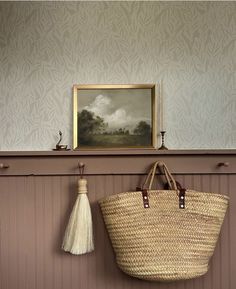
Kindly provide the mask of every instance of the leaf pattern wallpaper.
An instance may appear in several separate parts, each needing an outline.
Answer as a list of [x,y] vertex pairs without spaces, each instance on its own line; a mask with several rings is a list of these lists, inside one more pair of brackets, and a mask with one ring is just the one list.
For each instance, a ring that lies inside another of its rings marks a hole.
[[72,84],[106,84],[163,83],[163,95],[165,106],[166,145],[172,149],[217,148],[236,148],[236,2],[130,2],[126,1],[116,2],[112,1],[108,2],[99,1],[97,2],[0,2],[0,150],[51,150],[57,141],[59,129],[65,134],[63,142],[72,145]]

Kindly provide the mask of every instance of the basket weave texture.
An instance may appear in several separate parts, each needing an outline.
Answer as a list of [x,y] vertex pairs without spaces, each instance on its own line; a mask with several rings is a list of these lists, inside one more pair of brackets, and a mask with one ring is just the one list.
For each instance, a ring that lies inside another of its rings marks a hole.
[[[194,278],[207,273],[209,260],[213,253],[220,231],[221,227],[228,205],[228,197],[219,194],[186,190],[185,197],[185,208],[180,210],[178,191],[171,175],[166,175],[168,171],[164,170],[168,183],[174,185],[175,190],[148,190],[149,208],[144,208],[143,202],[142,191],[130,192],[126,192],[107,197],[99,202],[106,227],[116,255],[116,260],[118,265],[121,270],[129,275],[142,279],[154,281],[170,281]],[[152,180],[155,173],[154,167],[161,166],[157,161],[151,170]]]

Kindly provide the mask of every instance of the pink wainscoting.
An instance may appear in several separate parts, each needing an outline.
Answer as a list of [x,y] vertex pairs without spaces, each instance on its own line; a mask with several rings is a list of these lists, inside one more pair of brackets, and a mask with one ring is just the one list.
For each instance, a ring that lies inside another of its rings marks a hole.
[[[217,152],[211,154],[204,152],[159,154],[152,153],[148,154],[90,155],[76,153],[68,155],[64,154],[31,153],[0,153],[0,163],[10,164],[9,169],[0,169],[0,289],[132,289],[136,288],[143,289],[159,288],[180,289],[236,289],[236,191],[236,155],[231,150],[230,154]],[[153,283],[132,278],[122,273],[116,266],[113,251],[104,226],[97,200],[107,195],[123,191],[133,190],[142,180],[144,171],[151,163],[158,159],[166,161],[178,180],[187,187],[205,191],[211,191],[225,194],[230,196],[230,205],[214,255],[211,261],[209,271],[205,276],[191,280],[172,283]],[[64,252],[60,249],[64,231],[73,204],[76,198],[77,163],[80,158],[86,165],[86,175],[89,185],[89,198],[91,202],[94,223],[95,243],[96,248],[94,252],[86,255],[74,256]],[[230,162],[229,166],[218,168],[217,163],[224,161]]]

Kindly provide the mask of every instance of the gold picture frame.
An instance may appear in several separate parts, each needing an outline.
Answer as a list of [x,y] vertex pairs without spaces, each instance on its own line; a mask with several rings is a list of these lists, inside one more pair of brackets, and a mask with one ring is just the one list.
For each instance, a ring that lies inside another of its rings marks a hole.
[[73,150],[84,149],[90,150],[93,149],[129,149],[127,148],[137,149],[141,148],[154,149],[156,148],[157,135],[156,130],[157,125],[156,106],[155,84],[110,85],[73,85]]

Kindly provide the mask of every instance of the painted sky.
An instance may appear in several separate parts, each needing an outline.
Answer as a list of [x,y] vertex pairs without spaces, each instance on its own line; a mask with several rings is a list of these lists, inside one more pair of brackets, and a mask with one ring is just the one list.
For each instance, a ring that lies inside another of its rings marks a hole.
[[151,124],[151,93],[149,89],[133,89],[131,90],[123,89],[121,90],[80,90],[78,93],[78,111],[85,109],[90,111],[103,118],[106,123],[108,123],[108,130],[112,130],[122,128],[128,129],[131,131],[137,126],[138,122],[143,120],[150,124]]

